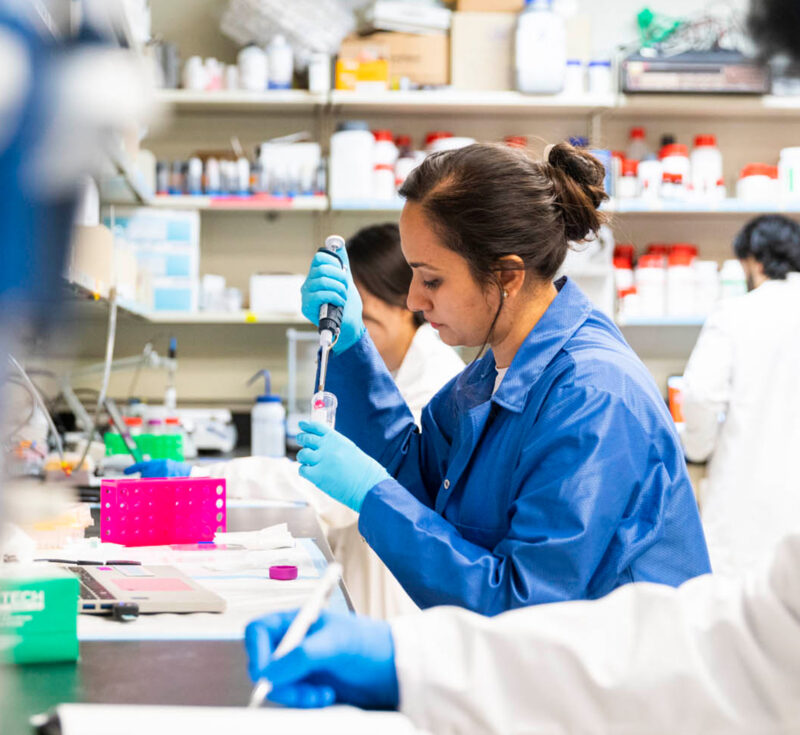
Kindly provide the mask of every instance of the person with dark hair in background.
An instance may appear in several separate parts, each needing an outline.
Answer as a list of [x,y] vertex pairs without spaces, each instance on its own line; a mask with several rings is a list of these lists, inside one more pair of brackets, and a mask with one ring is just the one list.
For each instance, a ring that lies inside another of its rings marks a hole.
[[464,363],[452,347],[444,344],[420,312],[412,312],[408,309],[407,300],[413,274],[401,251],[399,227],[392,222],[362,228],[347,241],[347,252],[354,281],[363,304],[363,321],[373,343],[394,379],[398,389],[408,405],[416,423],[420,423],[422,410],[439,389],[464,368]]
[[407,200],[400,219],[401,247],[413,273],[408,299],[409,310],[422,312],[446,344],[491,348],[434,397],[423,411],[420,430],[377,353],[362,320],[362,306],[354,282],[329,253],[317,252],[303,290],[303,313],[314,322],[324,302],[344,307],[342,328],[329,366],[328,387],[339,399],[336,431],[318,423],[300,423],[300,475],[360,514],[359,531],[419,607],[453,603],[488,615],[542,602],[599,597],[628,582],[646,580],[675,585],[710,570],[706,548],[678,437],[653,379],[608,318],[597,310],[569,278],[553,281],[566,256],[569,242],[588,239],[604,220],[597,208],[605,198],[603,166],[591,155],[564,143],[552,147],[546,160],[534,160],[524,151],[485,143],[431,156],[412,172],[400,192]]
[[800,521],[800,487],[794,467],[800,440],[800,224],[782,216],[772,215],[752,219],[736,237],[733,248],[745,271],[750,292],[741,298],[722,301],[706,322],[685,370],[683,407],[685,428],[682,439],[688,459],[695,461],[711,460],[702,495],[702,516],[714,573],[738,575],[754,568],[772,553],[776,543]]

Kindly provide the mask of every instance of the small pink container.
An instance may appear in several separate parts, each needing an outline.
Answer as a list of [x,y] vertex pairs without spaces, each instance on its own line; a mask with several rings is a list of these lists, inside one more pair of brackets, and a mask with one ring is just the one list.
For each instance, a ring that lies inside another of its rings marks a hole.
[[101,540],[131,546],[186,544],[213,541],[216,532],[226,530],[226,480],[215,478],[170,478],[166,479],[135,479],[103,480],[101,484],[100,503],[100,518]]

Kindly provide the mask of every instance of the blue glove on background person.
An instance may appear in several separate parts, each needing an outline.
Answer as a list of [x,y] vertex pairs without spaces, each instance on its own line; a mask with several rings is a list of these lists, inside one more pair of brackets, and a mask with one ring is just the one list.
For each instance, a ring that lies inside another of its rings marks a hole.
[[363,304],[351,276],[346,248],[342,248],[338,253],[345,267],[343,268],[334,255],[326,252],[317,252],[312,261],[308,276],[301,289],[302,299],[302,313],[313,325],[318,326],[320,307],[324,304],[331,304],[344,307],[339,338],[333,347],[334,353],[341,353],[357,342],[365,331],[362,316]]
[[136,473],[140,473],[142,478],[155,478],[188,477],[191,473],[191,465],[187,463],[168,459],[157,459],[133,464],[124,470],[124,474],[128,475]]
[[249,661],[248,667],[251,680],[267,679],[274,685],[268,699],[290,707],[313,708],[328,706],[335,702],[367,708],[396,708],[400,701],[394,656],[394,644],[389,623],[359,616],[325,613],[314,623],[301,644],[281,658],[272,661],[271,656],[296,615],[296,611],[271,614],[250,623],[245,630],[245,646]]
[[339,433],[322,423],[299,421],[300,432],[295,439],[301,448],[297,455],[297,460],[301,465],[298,473],[336,500],[359,513],[365,498],[369,491],[380,482],[391,477],[379,463],[357,447],[354,443]]

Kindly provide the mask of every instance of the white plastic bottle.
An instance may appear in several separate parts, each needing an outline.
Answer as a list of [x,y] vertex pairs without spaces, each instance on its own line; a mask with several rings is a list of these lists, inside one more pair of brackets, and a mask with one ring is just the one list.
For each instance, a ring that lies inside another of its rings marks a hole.
[[286,413],[279,396],[270,393],[270,375],[268,370],[261,370],[250,379],[249,384],[261,377],[265,378],[265,388],[264,393],[258,396],[251,413],[251,455],[266,457],[284,457],[286,453],[286,434],[285,421]]
[[694,141],[694,148],[690,157],[691,180],[693,195],[702,200],[712,200],[716,198],[718,181],[723,178],[723,159],[714,135],[697,135]]
[[330,139],[329,196],[335,200],[360,199],[372,199],[372,189],[374,162],[374,153],[375,139],[366,121],[343,121]]
[[567,57],[566,29],[563,18],[553,10],[553,0],[526,0],[526,7],[518,17],[515,40],[515,60],[517,87],[518,91],[531,94],[553,94],[561,92],[564,88]]
[[646,131],[644,127],[638,126],[630,130],[628,146],[626,152],[626,158],[635,161],[642,161],[651,157],[652,153],[645,141],[646,137]]
[[375,130],[373,133],[375,140],[373,151],[374,162],[373,173],[373,198],[384,200],[392,200],[396,195],[395,172],[395,166],[398,156],[398,150],[390,130]]
[[248,45],[240,51],[237,58],[239,74],[239,85],[244,90],[255,92],[262,92],[267,88],[268,80],[268,64],[267,55],[264,50],[255,45]]
[[269,89],[290,89],[292,85],[293,69],[293,50],[283,35],[277,34],[267,47],[268,65]]
[[739,260],[735,259],[725,260],[719,274],[720,282],[720,299],[735,298],[747,294],[747,279],[743,268]]

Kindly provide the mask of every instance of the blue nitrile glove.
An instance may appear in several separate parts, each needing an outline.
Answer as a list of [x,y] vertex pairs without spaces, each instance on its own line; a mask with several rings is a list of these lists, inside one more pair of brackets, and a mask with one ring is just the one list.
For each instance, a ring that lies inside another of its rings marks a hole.
[[187,463],[168,459],[157,459],[133,464],[125,469],[124,473],[128,475],[136,473],[140,473],[142,478],[155,478],[188,477],[191,473],[191,465]]
[[357,342],[366,330],[362,320],[362,301],[353,281],[350,271],[346,248],[342,248],[337,253],[341,258],[344,265],[344,270],[336,257],[329,253],[317,252],[312,261],[308,276],[301,289],[302,299],[302,313],[313,325],[318,326],[320,307],[324,304],[331,304],[344,307],[340,335],[333,348],[335,353],[341,353]]
[[299,426],[301,433],[295,438],[301,448],[297,455],[297,460],[301,465],[298,473],[336,500],[359,513],[366,496],[373,487],[390,476],[384,467],[361,450],[351,441],[323,423],[300,421]]
[[245,631],[245,645],[249,660],[249,675],[254,682],[264,677],[274,685],[268,699],[291,707],[310,708],[324,707],[336,702],[368,708],[397,708],[399,698],[392,633],[388,623],[348,614],[323,613],[310,629],[301,645],[277,660],[271,660],[271,656],[296,615],[296,611],[271,614],[250,623]]

